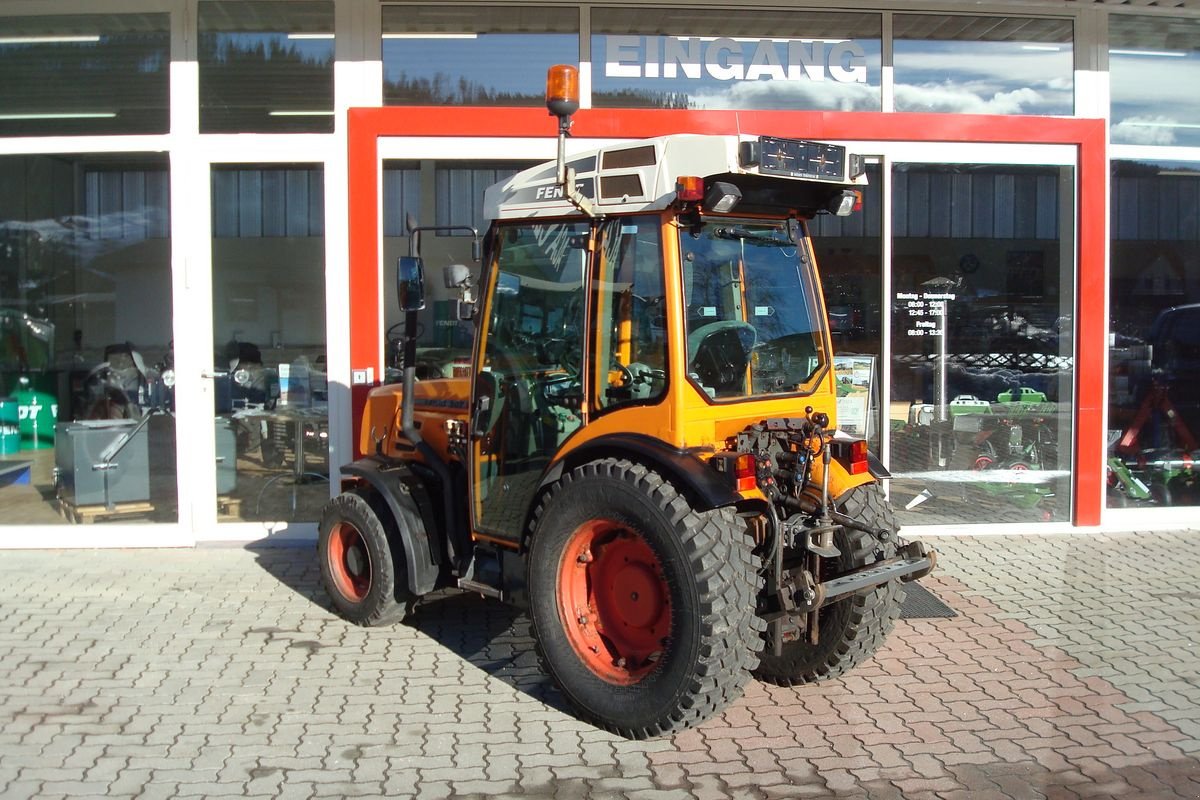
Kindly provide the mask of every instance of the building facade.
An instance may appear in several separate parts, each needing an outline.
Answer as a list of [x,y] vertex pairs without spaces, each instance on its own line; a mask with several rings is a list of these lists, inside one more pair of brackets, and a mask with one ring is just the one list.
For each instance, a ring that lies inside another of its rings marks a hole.
[[[1138,5],[1065,2],[881,4],[847,6],[638,3],[403,4],[355,0],[111,0],[102,3],[2,1],[0,20],[0,547],[186,545],[205,540],[311,537],[340,465],[356,455],[354,414],[366,389],[394,375],[397,314],[387,266],[408,249],[405,220],[480,227],[484,186],[554,155],[554,127],[541,102],[549,64],[579,64],[583,97],[571,147],[678,131],[768,134],[839,141],[868,157],[870,182],[858,215],[812,221],[837,354],[840,425],[866,436],[895,475],[889,490],[905,527],[963,532],[1092,530],[1189,524],[1200,501],[1200,392],[1200,6],[1195,0]],[[471,331],[436,293],[423,316],[420,346],[433,362],[467,347]],[[470,261],[470,236],[426,236],[421,251],[430,266]]]

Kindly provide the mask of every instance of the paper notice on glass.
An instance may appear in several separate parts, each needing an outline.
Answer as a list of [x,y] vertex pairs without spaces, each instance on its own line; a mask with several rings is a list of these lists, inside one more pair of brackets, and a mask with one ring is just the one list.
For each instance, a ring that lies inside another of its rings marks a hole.
[[866,436],[867,415],[868,407],[868,395],[865,391],[843,396],[837,399],[837,429],[853,435]]

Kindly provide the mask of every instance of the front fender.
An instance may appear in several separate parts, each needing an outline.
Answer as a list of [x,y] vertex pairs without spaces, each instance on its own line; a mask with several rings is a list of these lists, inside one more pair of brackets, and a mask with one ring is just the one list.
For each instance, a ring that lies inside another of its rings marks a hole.
[[384,498],[395,522],[396,535],[403,550],[407,583],[411,593],[423,595],[435,589],[439,575],[440,548],[431,540],[430,531],[436,531],[431,508],[421,508],[429,502],[422,483],[405,462],[380,456],[369,456],[342,467],[342,474],[367,483]]

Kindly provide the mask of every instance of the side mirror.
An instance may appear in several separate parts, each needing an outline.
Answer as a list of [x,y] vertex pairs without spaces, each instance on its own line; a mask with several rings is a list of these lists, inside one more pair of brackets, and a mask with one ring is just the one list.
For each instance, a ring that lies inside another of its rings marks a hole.
[[397,293],[400,310],[404,312],[414,312],[425,308],[424,293],[424,274],[423,265],[419,257],[403,256],[398,258],[396,271]]

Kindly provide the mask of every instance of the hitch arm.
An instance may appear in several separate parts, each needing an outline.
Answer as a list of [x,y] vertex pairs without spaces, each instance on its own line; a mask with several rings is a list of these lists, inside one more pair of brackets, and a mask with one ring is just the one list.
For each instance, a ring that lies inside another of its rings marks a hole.
[[936,551],[928,548],[921,542],[914,542],[905,546],[898,556],[866,566],[819,584],[821,589],[822,605],[831,603],[857,591],[885,583],[896,578],[909,582],[928,575],[936,567],[937,557]]

